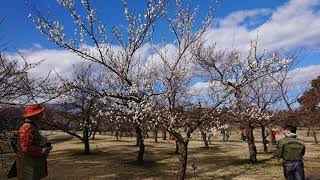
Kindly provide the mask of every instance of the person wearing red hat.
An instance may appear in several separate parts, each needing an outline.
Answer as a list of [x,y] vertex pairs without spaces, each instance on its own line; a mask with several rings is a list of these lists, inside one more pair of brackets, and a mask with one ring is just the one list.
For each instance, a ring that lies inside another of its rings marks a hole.
[[30,105],[26,106],[24,111],[24,115],[25,120],[23,125],[19,129],[19,133],[17,159],[17,176],[19,180],[37,180],[47,176],[47,164],[46,159],[48,155],[52,148],[51,143],[47,142],[44,137],[41,136],[38,126],[40,121],[43,117],[44,108],[37,104],[33,104],[35,105]]

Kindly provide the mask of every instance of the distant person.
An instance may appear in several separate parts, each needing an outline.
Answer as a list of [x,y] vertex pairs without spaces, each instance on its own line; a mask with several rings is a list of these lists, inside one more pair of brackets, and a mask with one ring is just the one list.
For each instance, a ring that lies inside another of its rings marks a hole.
[[176,141],[177,140],[175,136],[171,134],[169,136],[169,140],[172,141]]
[[297,137],[296,132],[296,127],[291,125],[287,125],[284,130],[283,133],[284,131],[285,138],[279,140],[277,148],[276,156],[279,158],[283,159],[283,169],[284,175],[287,180],[303,180],[305,179],[304,170],[303,157],[305,153],[305,147],[304,143],[296,138]]
[[272,137],[272,144],[275,145],[276,143],[276,135],[278,134],[278,130],[276,129],[274,130],[272,130],[272,135],[271,133]]
[[223,142],[228,142],[230,135],[230,130],[228,126],[221,128],[221,133],[223,136]]
[[240,127],[241,135],[240,140],[245,141],[244,130],[245,129],[241,127],[241,129]]
[[25,120],[23,125],[19,129],[18,147],[17,158],[17,176],[19,180],[38,180],[48,175],[47,170],[47,162],[46,160],[48,155],[52,148],[51,144],[44,137],[40,135],[39,127],[40,121],[43,117],[44,108],[37,104],[29,105],[25,108],[24,115]]
[[247,138],[248,132],[247,128],[244,128],[243,131],[243,141],[247,141]]

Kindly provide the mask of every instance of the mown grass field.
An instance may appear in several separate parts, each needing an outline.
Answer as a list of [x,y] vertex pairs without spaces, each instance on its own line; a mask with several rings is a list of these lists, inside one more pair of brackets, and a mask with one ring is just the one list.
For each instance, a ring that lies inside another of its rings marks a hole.
[[[123,137],[117,142],[115,136],[105,135],[97,135],[97,139],[91,142],[92,155],[83,155],[82,151],[83,145],[79,140],[74,138],[70,139],[61,132],[55,131],[48,138],[55,139],[54,148],[48,159],[49,175],[46,179],[59,180],[96,179],[176,179],[178,167],[178,155],[174,155],[175,143],[171,141],[159,139],[159,143],[154,143],[154,139],[145,139],[145,163],[139,166],[135,161],[138,149],[135,145],[135,138]],[[210,148],[203,148],[203,143],[197,135],[190,143],[189,148],[189,155],[187,171],[187,179],[256,179],[258,180],[283,179],[281,162],[272,158],[273,152],[264,154],[259,132],[256,132],[256,143],[258,151],[258,163],[254,165],[248,163],[248,148],[245,142],[240,141],[240,134],[233,132],[228,143],[221,142],[222,137],[219,135],[214,138]],[[306,147],[306,154],[304,158],[306,175],[312,179],[320,179],[320,145],[314,144],[312,137],[306,137],[306,132],[301,130],[298,133],[301,139],[305,141]],[[5,179],[4,173],[14,157],[13,153],[0,156],[4,163],[4,167],[0,170],[0,179]],[[196,174],[192,170],[192,164],[197,164],[197,169]]]

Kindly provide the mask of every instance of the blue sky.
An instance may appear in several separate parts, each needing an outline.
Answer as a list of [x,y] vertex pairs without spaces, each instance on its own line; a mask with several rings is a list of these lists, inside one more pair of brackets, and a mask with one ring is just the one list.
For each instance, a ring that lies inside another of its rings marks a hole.
[[[316,76],[320,75],[320,0],[221,0],[217,9],[215,24],[209,29],[207,38],[209,43],[217,43],[218,47],[227,48],[234,47],[244,52],[247,51],[250,40],[255,40],[258,34],[260,46],[267,49],[267,51],[279,50],[286,53],[289,53],[304,49],[298,64],[293,72],[297,73],[296,77],[301,81],[309,81]],[[50,68],[60,69],[60,72],[69,71],[73,63],[78,61],[77,57],[67,54],[43,37],[27,17],[30,11],[24,0],[2,0],[0,8],[0,16],[5,18],[4,23],[0,25],[0,35],[6,40],[10,42],[7,47],[9,53],[14,54],[15,49],[22,50],[29,59],[47,59],[40,71],[48,72]],[[110,30],[113,25],[118,25],[124,23],[123,7],[120,0],[95,0],[93,3],[101,19]],[[57,7],[54,0],[28,0],[36,3],[39,8],[45,13],[50,6],[50,12],[53,17],[58,17],[65,26],[65,29],[71,29],[71,25],[69,17],[62,8]],[[135,11],[139,12],[144,6],[144,0],[128,0],[129,7]],[[156,31],[157,37],[166,36],[167,29],[163,26],[159,26]],[[194,0],[193,3],[199,3],[203,12],[207,9],[208,1],[202,0]],[[59,62],[49,59],[54,59],[53,57],[57,58],[70,59],[67,61]],[[170,35],[167,40],[170,41]]]
[[[9,47],[20,48],[28,48],[35,44],[39,44],[44,47],[49,48],[56,48],[53,44],[48,42],[36,29],[35,27],[27,17],[30,12],[30,8],[26,5],[24,0],[2,0],[0,8],[0,17],[4,17],[5,21],[1,26],[1,35],[5,37],[6,40],[10,41]],[[223,18],[236,11],[263,8],[275,8],[283,4],[288,1],[282,0],[278,0],[274,1],[268,0],[222,0],[219,4],[216,14],[216,18]],[[94,4],[101,18],[108,25],[120,24],[124,22],[123,11],[123,7],[120,0],[95,0]],[[55,0],[43,0],[41,1],[33,0],[30,2],[34,2],[45,12],[50,8],[52,12],[50,13],[56,17],[64,17],[64,19],[69,19],[64,10],[55,5]],[[129,0],[129,7],[138,11],[144,6],[144,0]],[[208,6],[207,1],[194,0],[200,5],[204,12]],[[66,20],[66,26],[71,24]]]

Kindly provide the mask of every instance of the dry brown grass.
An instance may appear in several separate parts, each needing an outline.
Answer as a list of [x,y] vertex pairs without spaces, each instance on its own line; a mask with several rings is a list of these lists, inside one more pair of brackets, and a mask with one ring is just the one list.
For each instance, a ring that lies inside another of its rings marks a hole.
[[[139,166],[135,161],[138,148],[134,146],[135,142],[135,138],[122,138],[117,142],[114,137],[107,135],[98,135],[96,140],[91,142],[92,155],[83,155],[82,152],[83,145],[76,139],[71,139],[54,144],[54,148],[48,159],[49,167],[49,175],[46,179],[68,180],[79,179],[176,179],[176,174],[178,166],[178,156],[174,154],[175,143],[169,141],[159,139],[159,143],[154,143],[152,139],[146,139],[145,163]],[[214,144],[207,149],[202,148],[203,144],[198,137],[194,138],[190,143],[189,154],[189,158],[187,170],[187,179],[263,179],[267,180],[274,179],[283,179],[282,168],[277,160],[271,158],[273,154],[271,153],[266,154],[262,152],[261,139],[257,138],[258,158],[259,162],[253,166],[247,162],[248,152],[247,144],[239,140],[239,134],[233,133],[228,143],[223,143],[220,136],[214,138]],[[306,144],[307,150],[305,157],[305,169],[307,176],[320,172],[320,145],[314,145],[312,137],[302,137]],[[197,174],[193,174],[191,165],[194,161],[198,168]],[[59,139],[62,133],[55,132],[50,138]],[[301,131],[298,134],[306,135],[305,131]],[[5,177],[0,174],[0,178]],[[256,137],[260,137],[257,133]]]

